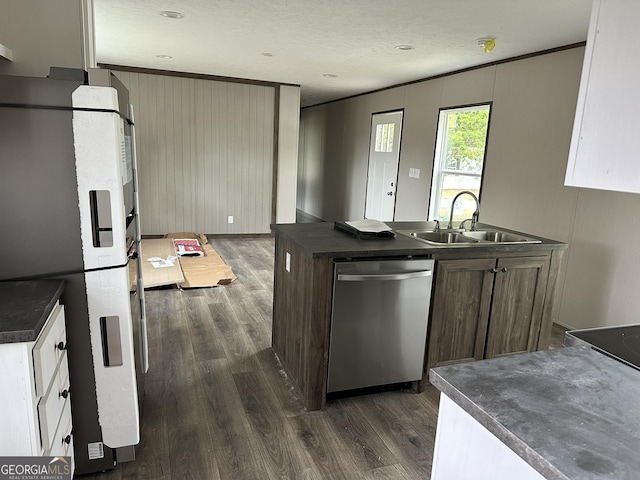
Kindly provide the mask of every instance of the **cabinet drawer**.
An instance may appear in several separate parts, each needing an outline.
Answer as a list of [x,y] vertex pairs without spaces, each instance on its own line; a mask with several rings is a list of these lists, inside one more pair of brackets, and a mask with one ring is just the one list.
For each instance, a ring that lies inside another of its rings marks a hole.
[[[52,444],[54,434],[59,424],[63,409],[66,403],[69,403],[69,395],[68,374],[66,375],[59,370],[55,373],[57,377],[66,377],[68,382],[61,387],[58,386],[63,379],[59,378],[53,382],[50,388],[38,404],[38,415],[43,449],[46,451]],[[66,355],[64,355],[64,360],[66,363]]]
[[73,456],[72,420],[70,400],[67,400],[64,406],[57,431],[53,436],[49,456]]
[[48,388],[63,352],[66,347],[66,339],[64,307],[58,304],[54,309],[44,328],[34,346],[33,351],[34,373],[35,379],[36,395],[39,397],[45,394]]

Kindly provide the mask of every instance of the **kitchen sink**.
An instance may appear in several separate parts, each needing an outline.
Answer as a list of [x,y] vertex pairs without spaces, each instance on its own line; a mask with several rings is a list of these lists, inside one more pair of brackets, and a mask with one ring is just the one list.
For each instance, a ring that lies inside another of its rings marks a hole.
[[423,231],[409,233],[411,236],[428,242],[448,244],[465,243],[478,243],[476,239],[464,236],[460,233],[456,232],[445,232]]
[[496,244],[513,244],[536,243],[541,243],[541,240],[535,239],[518,234],[496,230],[462,231],[462,230],[430,231],[419,231],[399,230],[397,233],[412,237],[433,245],[466,246],[481,246],[489,243]]
[[466,237],[470,237],[484,242],[501,243],[541,243],[541,241],[520,235],[511,233],[494,230],[484,230],[480,231],[465,231],[462,235]]

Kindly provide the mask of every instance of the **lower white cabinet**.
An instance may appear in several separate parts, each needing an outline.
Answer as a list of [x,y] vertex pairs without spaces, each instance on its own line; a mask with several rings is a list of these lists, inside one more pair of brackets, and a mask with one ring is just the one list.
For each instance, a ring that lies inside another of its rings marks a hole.
[[69,376],[66,346],[66,337],[64,307],[57,302],[35,341],[0,344],[0,370],[3,378],[0,384],[0,433],[0,456],[73,456],[73,448]]
[[440,397],[440,402],[431,477],[432,480],[544,480],[543,476],[469,414],[443,393]]

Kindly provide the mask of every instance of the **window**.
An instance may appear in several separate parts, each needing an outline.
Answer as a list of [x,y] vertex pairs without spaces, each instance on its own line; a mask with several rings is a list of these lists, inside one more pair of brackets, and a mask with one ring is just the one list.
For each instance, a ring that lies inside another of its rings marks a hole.
[[[448,222],[453,198],[461,191],[472,191],[479,199],[481,186],[490,109],[490,104],[442,110],[439,116],[429,212],[429,219],[436,219],[442,222]],[[453,219],[459,221],[471,218],[476,206],[472,196],[464,195],[457,201]]]

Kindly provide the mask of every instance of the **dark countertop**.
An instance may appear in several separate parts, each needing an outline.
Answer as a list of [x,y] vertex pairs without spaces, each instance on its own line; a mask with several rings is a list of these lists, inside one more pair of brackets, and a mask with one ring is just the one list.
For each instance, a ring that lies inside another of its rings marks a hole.
[[430,381],[438,388],[546,478],[562,480],[637,480],[640,475],[640,372],[639,371],[587,347],[569,347],[553,350],[514,355],[488,360],[435,368],[430,371]]
[[624,325],[605,327],[600,327],[568,331],[565,333],[564,346],[571,346],[586,345],[627,364],[635,368],[640,369],[640,324],[631,324],[629,325]]
[[[359,240],[342,231],[335,230],[333,222],[316,222],[318,223],[271,224],[271,230],[278,234],[285,236],[315,258],[339,258],[387,256],[426,255],[447,251],[457,251],[464,250],[480,252],[492,252],[549,250],[549,248],[566,248],[566,244],[552,240],[534,236],[527,233],[513,231],[481,223],[478,228],[485,229],[494,228],[508,232],[516,233],[540,239],[542,243],[502,245],[488,243],[469,247],[440,245],[431,245],[410,237],[399,234],[394,238],[368,239]],[[428,230],[433,228],[433,222],[384,222],[394,230]]]
[[0,282],[0,344],[34,341],[37,337],[63,291],[65,282],[61,280],[36,280],[30,281]]

